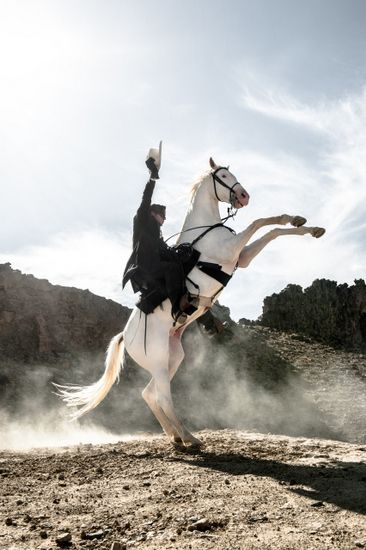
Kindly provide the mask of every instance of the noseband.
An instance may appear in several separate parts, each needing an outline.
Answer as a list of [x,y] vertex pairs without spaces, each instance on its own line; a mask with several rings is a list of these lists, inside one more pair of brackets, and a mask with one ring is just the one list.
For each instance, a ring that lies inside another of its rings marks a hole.
[[235,208],[235,201],[236,199],[235,194],[233,190],[236,185],[240,185],[240,184],[237,180],[230,188],[216,173],[224,167],[218,167],[212,174],[214,187],[215,195],[218,201],[222,202],[217,193],[217,189],[216,187],[217,183],[230,190],[230,203],[232,208]]

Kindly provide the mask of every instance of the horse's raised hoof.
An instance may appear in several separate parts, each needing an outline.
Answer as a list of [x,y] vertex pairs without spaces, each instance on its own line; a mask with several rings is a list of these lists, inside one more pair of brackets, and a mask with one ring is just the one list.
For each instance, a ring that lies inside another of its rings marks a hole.
[[306,222],[307,221],[304,217],[298,216],[294,216],[291,222],[291,224],[292,226],[297,227],[303,226]]
[[324,228],[316,227],[312,229],[311,234],[313,237],[318,238],[319,238],[324,235],[324,234],[326,230]]

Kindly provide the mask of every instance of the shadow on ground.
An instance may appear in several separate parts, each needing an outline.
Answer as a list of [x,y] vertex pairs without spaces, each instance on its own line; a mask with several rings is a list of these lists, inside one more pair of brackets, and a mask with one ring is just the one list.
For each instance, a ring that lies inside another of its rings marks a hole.
[[[224,473],[228,476],[244,476],[248,475],[271,478],[288,487],[289,492],[311,499],[314,507],[322,507],[326,503],[361,514],[366,514],[366,464],[354,462],[333,462],[329,465],[296,465],[274,460],[258,458],[251,458],[234,452],[224,453],[215,453],[202,450],[198,451],[189,448],[185,450],[177,450],[177,454],[170,458],[171,461],[182,462],[200,468],[210,469]],[[160,456],[166,460],[166,456]]]

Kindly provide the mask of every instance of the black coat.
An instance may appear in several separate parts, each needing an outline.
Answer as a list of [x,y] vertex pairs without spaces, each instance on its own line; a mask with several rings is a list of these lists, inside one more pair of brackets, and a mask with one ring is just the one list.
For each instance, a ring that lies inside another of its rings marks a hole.
[[142,201],[133,220],[133,251],[126,265],[123,277],[123,288],[130,279],[134,292],[139,291],[149,283],[153,275],[158,272],[161,266],[161,261],[174,259],[175,253],[164,241],[161,235],[161,229],[159,224],[155,218],[151,215],[150,208],[152,196],[155,185],[155,180],[149,180],[145,187],[143,194]]

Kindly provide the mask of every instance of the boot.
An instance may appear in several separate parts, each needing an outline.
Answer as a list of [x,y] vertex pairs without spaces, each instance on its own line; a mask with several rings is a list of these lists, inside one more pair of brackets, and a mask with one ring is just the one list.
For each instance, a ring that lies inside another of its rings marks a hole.
[[186,313],[179,310],[173,314],[172,315],[174,320],[174,324],[178,323],[179,324],[184,324],[186,321],[188,317],[187,313]]
[[172,317],[176,323],[184,323],[187,319],[187,317],[193,314],[197,309],[199,305],[199,301],[197,297],[193,297],[188,291],[182,295],[178,303],[175,304],[172,310]]
[[192,296],[188,291],[180,298],[179,307],[181,311],[187,313],[188,315],[192,315],[197,309],[199,305],[199,298]]

